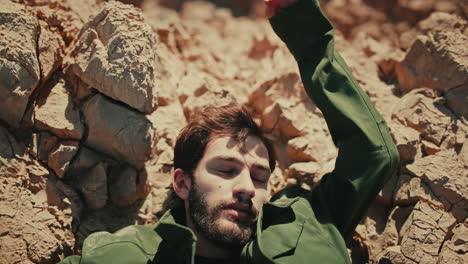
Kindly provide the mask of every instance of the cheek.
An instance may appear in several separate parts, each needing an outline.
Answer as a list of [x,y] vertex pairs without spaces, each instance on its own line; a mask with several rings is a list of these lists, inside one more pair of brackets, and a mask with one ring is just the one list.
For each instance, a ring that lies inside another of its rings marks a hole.
[[268,193],[267,191],[262,189],[263,190],[257,190],[257,191],[254,198],[254,202],[259,209],[263,203],[265,203],[268,199]]

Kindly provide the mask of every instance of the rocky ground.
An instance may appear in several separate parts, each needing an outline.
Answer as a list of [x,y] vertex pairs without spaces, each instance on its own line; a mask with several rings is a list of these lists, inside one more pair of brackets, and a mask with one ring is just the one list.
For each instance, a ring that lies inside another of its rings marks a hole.
[[[279,168],[272,174],[271,192],[295,184],[310,188],[333,166],[336,152],[320,112],[304,93],[295,62],[263,17],[263,3],[259,1],[217,1],[223,8],[209,3],[162,0],[123,1],[139,7],[114,2],[104,3],[98,0],[1,0],[0,5],[0,257],[4,263],[53,263],[70,254],[78,254],[83,239],[92,232],[100,230],[114,231],[128,224],[154,224],[169,192],[172,151],[176,135],[193,113],[209,103],[221,104],[235,101],[247,106],[275,144]],[[468,186],[468,123],[468,7],[463,0],[440,1],[430,0],[322,0],[321,5],[337,29],[336,46],[348,63],[361,86],[365,89],[388,123],[401,155],[401,167],[384,188],[348,243],[353,263],[468,263]]]

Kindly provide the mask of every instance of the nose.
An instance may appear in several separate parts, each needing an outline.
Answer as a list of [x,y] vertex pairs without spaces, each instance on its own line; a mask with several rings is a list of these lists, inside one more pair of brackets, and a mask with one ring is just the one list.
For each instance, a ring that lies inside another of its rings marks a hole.
[[237,200],[244,201],[248,201],[254,197],[255,195],[255,187],[249,172],[243,172],[238,176],[238,180],[233,190],[233,195]]

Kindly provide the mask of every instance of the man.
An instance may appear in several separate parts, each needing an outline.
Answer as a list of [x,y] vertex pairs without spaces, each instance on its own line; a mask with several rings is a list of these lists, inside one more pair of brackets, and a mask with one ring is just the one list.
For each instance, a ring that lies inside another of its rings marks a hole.
[[399,162],[398,154],[383,120],[373,107],[368,97],[359,87],[342,59],[334,48],[332,26],[322,13],[316,0],[298,0],[266,1],[271,15],[270,21],[274,30],[286,44],[297,61],[306,91],[322,111],[339,152],[334,171],[324,176],[319,184],[310,192],[297,188],[288,188],[277,194],[268,202],[267,183],[275,164],[271,146],[248,115],[242,108],[231,105],[223,108],[206,108],[203,114],[191,121],[179,136],[175,147],[173,183],[174,191],[180,201],[179,205],[166,212],[155,227],[143,226],[131,226],[112,234],[101,232],[89,236],[84,244],[81,257],[75,256],[66,259],[65,263],[289,263],[350,263],[345,244],[345,240],[352,232],[385,182],[393,173]]

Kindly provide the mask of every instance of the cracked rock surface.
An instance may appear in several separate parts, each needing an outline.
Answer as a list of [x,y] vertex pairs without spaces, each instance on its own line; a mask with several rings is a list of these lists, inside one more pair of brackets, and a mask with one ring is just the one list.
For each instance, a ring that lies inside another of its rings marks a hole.
[[[202,107],[210,104],[219,105],[236,102],[245,106],[273,143],[278,166],[269,179],[272,194],[287,186],[298,185],[310,190],[327,173],[333,169],[337,152],[320,111],[304,92],[296,63],[285,46],[275,35],[264,17],[262,0],[225,1],[224,9],[211,2],[196,1],[146,0],[116,2],[96,0],[2,0],[0,8],[0,263],[55,263],[71,254],[80,254],[82,242],[90,233],[103,230],[112,232],[131,224],[155,224],[173,195],[170,190],[174,146],[177,134]],[[468,51],[466,47],[468,32],[466,0],[426,1],[320,0],[323,9],[336,28],[335,45],[349,65],[353,74],[386,120],[401,157],[400,168],[382,190],[348,242],[350,257],[354,263],[416,264],[437,263],[468,263],[467,199],[468,169]]]

